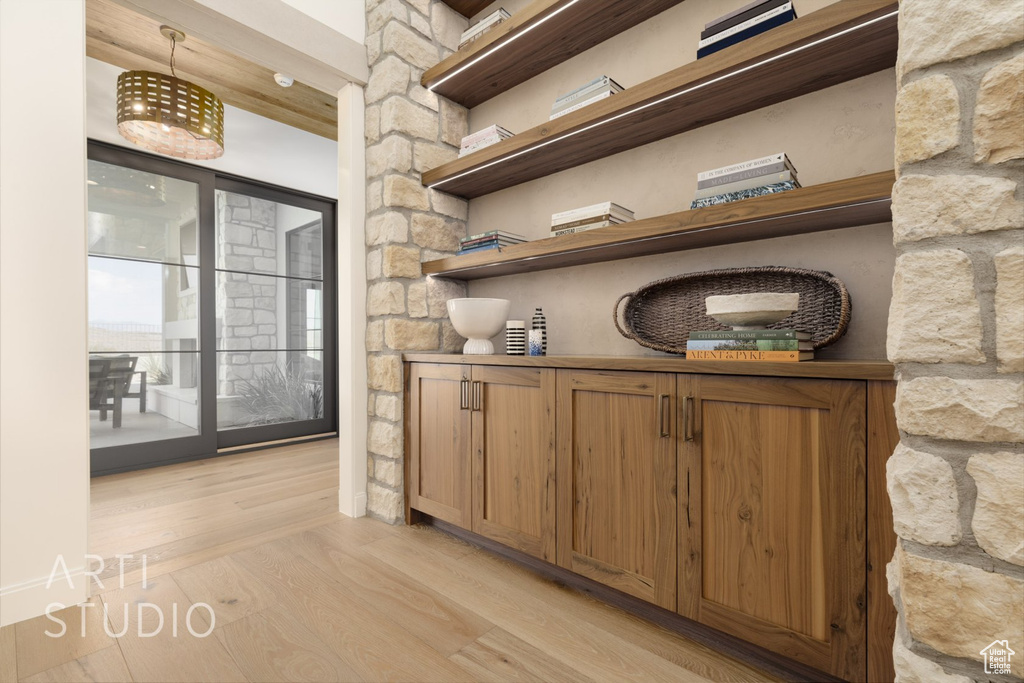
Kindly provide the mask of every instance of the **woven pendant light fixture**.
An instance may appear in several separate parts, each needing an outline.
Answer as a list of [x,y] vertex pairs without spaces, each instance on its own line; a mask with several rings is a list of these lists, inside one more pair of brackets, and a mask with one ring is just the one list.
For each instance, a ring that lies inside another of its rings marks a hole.
[[177,78],[174,69],[174,50],[177,43],[185,40],[185,34],[166,26],[160,26],[160,32],[171,41],[170,76],[158,72],[144,71],[127,71],[119,75],[117,82],[117,119],[119,133],[132,143],[159,153],[183,159],[206,160],[220,157],[224,154],[223,131],[223,104],[219,98],[208,90],[188,81]]

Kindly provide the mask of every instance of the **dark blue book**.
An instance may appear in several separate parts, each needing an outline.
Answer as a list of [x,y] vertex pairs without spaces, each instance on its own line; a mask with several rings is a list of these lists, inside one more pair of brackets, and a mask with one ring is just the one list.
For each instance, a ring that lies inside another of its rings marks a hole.
[[724,20],[701,32],[700,37],[703,40],[756,17],[770,10],[785,4],[788,0],[765,0],[757,5],[749,8]]
[[702,58],[726,48],[785,24],[795,19],[796,15],[795,10],[790,10],[744,30],[699,49],[697,53],[697,59]]

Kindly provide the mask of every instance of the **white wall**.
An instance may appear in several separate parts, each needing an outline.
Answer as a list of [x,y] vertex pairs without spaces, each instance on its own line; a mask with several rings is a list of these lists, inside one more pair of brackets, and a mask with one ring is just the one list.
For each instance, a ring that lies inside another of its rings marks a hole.
[[[201,166],[331,198],[338,198],[337,142],[225,104],[225,154],[217,160],[195,162]],[[116,79],[123,69],[87,57],[86,62],[87,92],[87,137],[134,149],[141,149],[119,135],[116,124]]]
[[[532,240],[548,236],[551,213],[610,199],[635,211],[638,220],[688,209],[694,193],[697,172],[783,151],[791,157],[804,187],[893,169],[895,74],[889,69],[712,124],[472,200],[469,209],[469,234],[491,229],[513,230]],[[618,297],[657,279],[718,268],[776,265],[829,271],[845,282],[852,298],[852,319],[845,338],[818,353],[821,358],[884,359],[886,326],[895,258],[890,223],[886,224],[672,253],[622,261],[471,281],[469,296],[511,298],[510,317],[528,319],[537,305],[545,308],[549,354],[611,355],[655,353],[621,336],[612,325],[612,308]],[[629,88],[694,60],[701,27],[726,9],[719,0],[687,0],[470,110],[471,132],[497,122],[517,134],[546,122],[555,97],[603,73]],[[796,0],[797,13],[803,18],[835,0]],[[505,0],[502,4],[510,12],[520,9],[526,0]]]
[[287,4],[335,30],[347,36],[359,43],[365,42],[365,0],[282,0]]
[[[86,206],[84,0],[3,0],[0,4],[0,294],[0,626],[41,614],[52,600],[70,605],[87,599],[87,586],[81,575],[85,557],[89,508],[89,473],[86,342]],[[59,553],[75,575],[74,588],[59,580],[48,590],[45,585]],[[59,100],[53,100],[54,85],[59,84]]]

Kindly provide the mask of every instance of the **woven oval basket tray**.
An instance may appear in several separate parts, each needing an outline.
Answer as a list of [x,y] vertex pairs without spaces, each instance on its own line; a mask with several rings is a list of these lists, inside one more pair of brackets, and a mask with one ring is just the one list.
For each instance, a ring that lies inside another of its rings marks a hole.
[[[614,325],[622,335],[645,347],[669,353],[684,354],[689,333],[695,330],[730,330],[706,314],[705,298],[709,296],[769,292],[796,292],[800,294],[799,308],[796,312],[777,323],[769,325],[768,329],[794,329],[810,332],[814,349],[818,349],[834,343],[845,334],[851,316],[851,303],[848,291],[842,281],[827,272],[774,266],[706,271],[682,275],[653,282],[619,298],[613,310]],[[619,310],[623,300],[628,300],[625,305],[620,325]]]

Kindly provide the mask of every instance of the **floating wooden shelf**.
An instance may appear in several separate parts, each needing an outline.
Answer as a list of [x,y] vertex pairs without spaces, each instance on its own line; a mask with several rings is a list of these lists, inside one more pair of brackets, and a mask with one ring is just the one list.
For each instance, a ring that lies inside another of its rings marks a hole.
[[889,68],[895,64],[897,45],[897,4],[891,0],[842,0],[799,19],[650,80],[573,113],[541,125],[492,146],[424,173],[421,182],[429,187],[466,198],[484,195],[769,105]]
[[888,171],[736,202],[671,214],[575,234],[543,239],[503,248],[425,262],[420,265],[424,274],[470,280],[622,259],[718,245],[859,226],[891,221],[890,197],[895,178],[894,172]]
[[[463,105],[471,108],[665,10],[683,0],[536,0],[494,29],[424,73],[421,83],[435,92]],[[448,4],[452,6],[474,3],[451,0]]]
[[473,17],[491,4],[493,0],[443,0],[444,3],[457,12],[467,17]]

